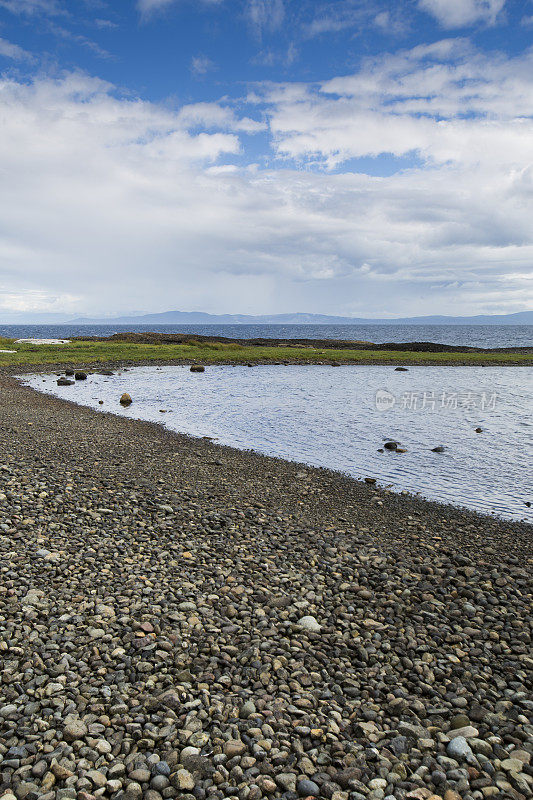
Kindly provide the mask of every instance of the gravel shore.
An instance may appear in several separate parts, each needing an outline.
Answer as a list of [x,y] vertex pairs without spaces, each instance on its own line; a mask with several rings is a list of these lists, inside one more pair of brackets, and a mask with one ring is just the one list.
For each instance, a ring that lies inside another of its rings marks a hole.
[[533,539],[531,526],[497,520],[373,488],[332,473],[175,435],[155,425],[102,414],[34,392],[0,373],[0,798],[36,800],[111,798],[115,800],[311,798],[330,800],[475,800],[530,797],[533,793],[532,592]]

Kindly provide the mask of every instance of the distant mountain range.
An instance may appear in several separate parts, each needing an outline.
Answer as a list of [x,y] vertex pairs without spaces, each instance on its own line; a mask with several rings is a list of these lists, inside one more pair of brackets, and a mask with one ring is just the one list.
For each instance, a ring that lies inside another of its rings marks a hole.
[[253,315],[231,314],[214,315],[202,312],[167,311],[169,312],[110,318],[79,318],[68,321],[64,324],[79,325],[180,325],[239,324],[255,325],[266,324],[295,325],[299,324],[320,325],[374,324],[395,325],[402,324],[419,325],[533,325],[533,311],[528,311],[502,315],[481,315],[466,317],[458,317],[434,315],[430,316],[377,319],[302,313],[251,316]]
[[434,315],[427,316],[378,319],[363,317],[350,317],[305,313],[262,315],[226,314],[217,315],[201,312],[168,311],[170,312],[114,317],[95,318],[83,317],[70,320],[67,314],[47,313],[0,313],[0,325],[116,325],[219,325],[223,324],[274,325],[318,325],[322,324],[337,325],[370,325],[374,324],[393,325],[405,324],[416,325],[533,325],[533,311],[528,311],[502,315],[480,315],[467,317]]

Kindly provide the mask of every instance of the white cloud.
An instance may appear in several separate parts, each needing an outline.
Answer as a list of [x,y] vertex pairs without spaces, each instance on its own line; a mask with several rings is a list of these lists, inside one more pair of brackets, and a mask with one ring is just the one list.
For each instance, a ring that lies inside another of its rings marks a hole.
[[[82,75],[67,75],[61,81],[42,78],[29,85],[6,79],[0,83],[0,170],[4,190],[0,195],[0,284],[6,297],[5,308],[16,310],[27,295],[31,308],[53,307],[94,314],[175,308],[259,312],[302,310],[347,314],[465,313],[520,310],[532,302],[533,236],[529,214],[533,197],[533,153],[531,149],[532,73],[528,59],[483,58],[463,44],[447,42],[368,62],[359,73],[315,86],[302,84],[262,87],[263,109],[254,95],[246,117],[224,103],[198,103],[173,111],[136,99],[118,97],[110,84]],[[239,133],[261,130],[257,109],[269,113],[277,149],[301,160],[339,163],[341,159],[388,150],[402,156],[416,148],[418,164],[386,177],[296,169],[291,163],[274,169],[235,166],[246,158]]]
[[283,0],[247,0],[246,14],[252,28],[258,37],[261,38],[263,32],[273,32],[280,28],[285,17],[285,8]]
[[177,0],[138,0],[137,5],[139,11],[143,14],[149,14],[163,9],[175,3]]
[[[180,0],[137,0],[137,7],[142,16],[149,16],[154,13],[161,11],[170,6],[177,4]],[[217,5],[225,0],[201,0],[199,1],[205,5]]]
[[453,29],[472,25],[479,22],[494,25],[507,0],[419,0],[419,7],[436,18],[439,23],[445,28]]
[[52,14],[60,13],[60,9],[56,0],[0,0],[0,8],[4,8],[9,11],[16,14],[37,14],[41,13]]
[[183,106],[177,115],[177,120],[188,128],[200,126],[209,129],[215,128],[237,132],[255,133],[266,129],[267,125],[263,122],[259,122],[248,117],[239,118],[232,109],[217,103],[196,103]]
[[374,26],[384,34],[400,36],[406,33],[409,29],[409,23],[404,13],[400,10],[393,12],[386,10],[387,11],[382,11],[375,15],[373,22]]
[[266,99],[271,105],[271,127],[279,155],[299,159],[315,159],[333,167],[349,159],[386,154],[401,157],[414,153],[429,165],[450,163],[465,164],[488,163],[495,159],[502,165],[520,168],[533,156],[533,52],[513,59],[495,55],[487,56],[477,53],[463,40],[446,40],[429,46],[421,46],[397,54],[369,60],[357,74],[326,81],[318,90],[302,86],[275,87],[267,91]]
[[314,37],[344,31],[355,28],[361,30],[365,29],[375,23],[377,17],[382,18],[386,15],[392,17],[392,12],[386,11],[379,14],[379,6],[374,2],[359,2],[352,0],[329,0],[329,2],[318,3],[313,6],[314,11],[312,20],[304,24],[303,29],[304,37]]
[[0,310],[7,311],[11,313],[24,312],[43,312],[50,313],[57,312],[62,313],[74,310],[80,301],[79,297],[66,294],[53,295],[45,291],[26,290],[18,293],[13,293],[6,291],[5,287],[0,286]]
[[207,57],[203,55],[199,55],[192,57],[191,62],[190,69],[193,75],[197,77],[203,77],[209,72],[216,68],[214,63]]
[[22,60],[33,61],[35,57],[30,53],[19,46],[0,37],[0,55],[14,60]]
[[95,18],[94,23],[98,28],[103,29],[111,30],[116,29],[119,27],[118,23],[114,22],[111,20],[104,18]]

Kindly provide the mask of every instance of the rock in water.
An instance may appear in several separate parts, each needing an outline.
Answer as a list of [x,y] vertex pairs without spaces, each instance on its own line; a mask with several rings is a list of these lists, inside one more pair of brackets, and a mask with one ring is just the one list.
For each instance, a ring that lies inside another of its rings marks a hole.
[[82,371],[78,371],[74,373],[75,380],[86,380],[87,378],[87,373],[86,373]]
[[398,448],[398,443],[394,441],[388,441],[384,443],[384,448],[391,451],[396,451]]
[[69,386],[74,384],[74,381],[70,380],[65,377],[60,377],[57,381],[57,385],[60,386]]
[[200,373],[205,371],[205,367],[202,365],[198,365],[194,364],[190,367],[190,371],[193,372]]
[[128,406],[132,404],[132,400],[131,396],[127,393],[123,393],[120,399],[120,404],[124,406]]
[[441,453],[445,451],[445,447],[441,445],[440,445],[433,448],[432,447],[432,452]]
[[395,368],[395,371],[408,371],[408,368],[402,367],[400,366]]

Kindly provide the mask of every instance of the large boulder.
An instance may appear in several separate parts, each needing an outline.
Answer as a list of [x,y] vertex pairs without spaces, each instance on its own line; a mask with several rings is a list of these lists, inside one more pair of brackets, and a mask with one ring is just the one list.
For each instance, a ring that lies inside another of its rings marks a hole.
[[123,393],[119,401],[122,406],[129,406],[133,402],[131,396],[127,393]]
[[199,373],[205,371],[205,367],[202,365],[193,364],[190,368],[190,371],[193,372]]

